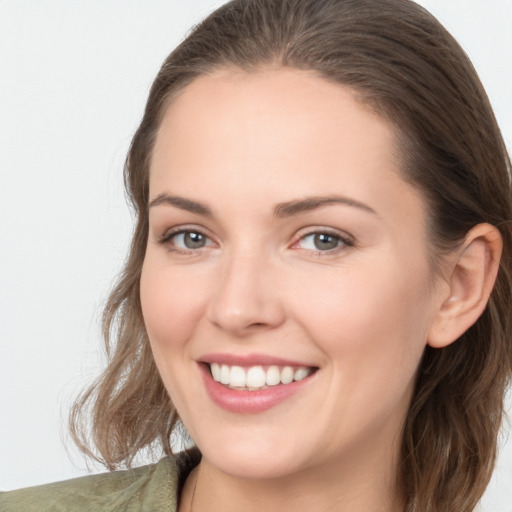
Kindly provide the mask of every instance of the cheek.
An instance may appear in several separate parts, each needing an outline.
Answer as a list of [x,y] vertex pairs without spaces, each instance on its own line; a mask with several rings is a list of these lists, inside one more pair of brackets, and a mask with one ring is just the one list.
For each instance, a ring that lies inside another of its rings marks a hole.
[[194,405],[190,401],[191,391],[198,383],[191,383],[189,375],[194,369],[190,352],[191,348],[188,342],[193,336],[204,310],[205,299],[204,294],[204,286],[200,287],[196,284],[202,282],[190,278],[190,274],[168,266],[150,255],[145,261],[142,270],[140,285],[141,306],[144,320],[155,362],[165,387],[178,411],[186,411]]
[[151,258],[147,258],[144,263],[141,276],[140,287],[141,304],[144,320],[151,344],[155,351],[171,351],[179,349],[191,335],[198,323],[204,311],[206,302],[204,276],[198,276],[190,275],[190,272],[181,272],[175,268],[169,267],[153,262]]
[[409,273],[392,268],[382,269],[382,266],[364,267],[362,272],[340,272],[324,279],[320,276],[311,280],[316,286],[308,286],[308,292],[300,295],[308,301],[296,301],[297,316],[311,337],[325,353],[337,370],[344,375],[348,373],[358,380],[361,375],[365,377],[391,375],[409,380],[416,370],[425,347],[430,319],[428,285],[421,271]]

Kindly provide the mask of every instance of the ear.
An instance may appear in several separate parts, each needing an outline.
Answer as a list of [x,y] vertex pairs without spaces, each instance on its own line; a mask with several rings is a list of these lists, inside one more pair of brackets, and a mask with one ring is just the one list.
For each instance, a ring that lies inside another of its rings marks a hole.
[[446,278],[449,290],[448,297],[441,298],[435,312],[434,318],[429,330],[428,344],[437,349],[448,345],[456,340],[475,323],[485,309],[495,282],[499,267],[503,244],[501,235],[497,228],[489,224],[483,223],[476,226],[469,231],[463,245],[455,250],[453,256],[449,257],[448,271]]

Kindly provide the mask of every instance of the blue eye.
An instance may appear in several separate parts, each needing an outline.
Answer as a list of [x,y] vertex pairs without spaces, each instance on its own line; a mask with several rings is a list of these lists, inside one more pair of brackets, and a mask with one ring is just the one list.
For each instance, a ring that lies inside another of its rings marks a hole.
[[178,250],[197,250],[212,245],[211,240],[204,234],[198,231],[187,230],[171,233],[164,235],[161,240],[161,244],[168,244]]
[[302,249],[325,252],[334,250],[342,246],[349,246],[353,245],[351,241],[343,238],[338,235],[326,232],[318,232],[309,234],[301,238],[298,244],[298,246]]
[[207,237],[200,233],[196,232],[189,231],[182,233],[178,234],[173,237],[175,245],[181,245],[189,249],[197,249],[201,248],[205,246],[207,242]]

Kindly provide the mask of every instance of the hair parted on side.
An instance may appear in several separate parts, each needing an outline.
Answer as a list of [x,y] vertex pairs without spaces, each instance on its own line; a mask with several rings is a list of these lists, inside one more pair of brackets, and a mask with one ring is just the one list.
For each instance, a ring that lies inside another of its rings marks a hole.
[[[406,496],[406,512],[472,511],[490,479],[494,465],[498,435],[503,415],[503,398],[512,374],[512,251],[510,159],[485,92],[465,52],[433,16],[410,0],[233,0],[215,11],[197,26],[164,62],[152,86],[143,118],[134,136],[125,165],[125,185],[136,214],[136,225],[126,265],[109,299],[103,315],[103,330],[109,363],[100,380],[77,401],[71,415],[71,431],[82,450],[111,468],[130,463],[139,451],[159,443],[166,454],[172,454],[170,437],[178,417],[155,367],[142,316],[138,289],[148,234],[148,199],[149,167],[156,136],[163,114],[175,95],[196,78],[221,67],[234,67],[250,72],[267,67],[287,67],[315,72],[319,76],[349,88],[366,106],[393,123],[403,164],[403,176],[427,198],[433,265],[445,253],[463,241],[470,228],[484,221],[499,228],[505,248],[494,290],[482,316],[458,341],[440,350],[427,347],[418,372],[416,386],[404,428],[399,483]],[[93,414],[90,435],[85,425],[90,410]]]

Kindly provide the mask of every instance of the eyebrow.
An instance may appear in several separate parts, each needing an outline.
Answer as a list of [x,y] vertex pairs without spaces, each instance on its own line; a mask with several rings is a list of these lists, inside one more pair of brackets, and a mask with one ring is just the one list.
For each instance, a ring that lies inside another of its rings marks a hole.
[[212,217],[212,213],[211,209],[207,206],[199,202],[188,199],[178,196],[171,196],[165,193],[159,195],[149,203],[149,208],[150,208],[164,204],[171,205],[183,210],[200,215]]
[[[329,196],[313,196],[298,200],[294,200],[277,204],[274,209],[274,216],[278,218],[283,218],[290,217],[305,212],[310,211],[329,204],[341,204],[347,206],[354,207],[375,215],[378,215],[371,207],[359,201],[342,196],[331,195]],[[178,196],[171,196],[163,192],[149,203],[149,208],[165,204],[170,205],[195,214],[211,217],[213,216],[211,209],[205,204]]]
[[303,199],[280,203],[274,208],[274,215],[279,218],[289,217],[297,214],[315,209],[330,204],[340,204],[357,208],[372,214],[377,215],[376,211],[367,205],[359,201],[342,196],[332,195],[328,196],[318,196],[308,197]]

